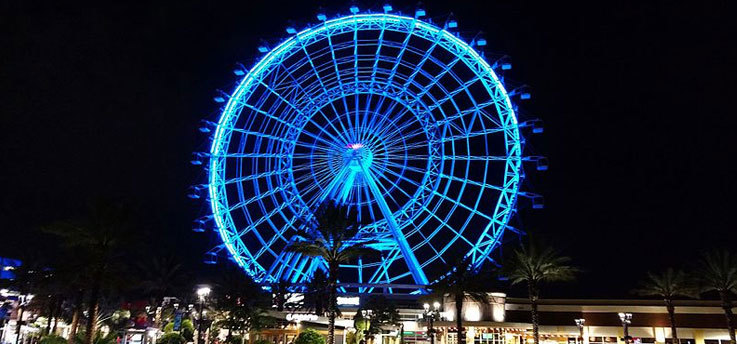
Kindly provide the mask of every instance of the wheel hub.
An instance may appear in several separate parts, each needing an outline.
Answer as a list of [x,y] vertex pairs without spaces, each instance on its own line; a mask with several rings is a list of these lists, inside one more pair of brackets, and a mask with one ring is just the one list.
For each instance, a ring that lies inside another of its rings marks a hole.
[[361,143],[353,143],[348,145],[348,149],[344,152],[344,166],[351,169],[352,171],[359,172],[362,170],[362,166],[368,169],[373,161],[373,154],[369,148],[365,146]]

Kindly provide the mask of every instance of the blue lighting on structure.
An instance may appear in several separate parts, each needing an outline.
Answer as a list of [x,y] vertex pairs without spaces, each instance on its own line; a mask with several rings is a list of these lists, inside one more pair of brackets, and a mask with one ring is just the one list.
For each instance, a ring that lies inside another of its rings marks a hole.
[[[352,5],[351,15],[328,20],[323,13],[316,17],[325,23],[298,32],[290,27],[287,32],[294,35],[269,51],[264,45],[258,48],[265,55],[250,70],[240,69],[246,74],[228,97],[217,96],[225,105],[212,134],[212,144],[209,152],[207,192],[213,216],[195,221],[195,232],[213,225],[232,259],[259,282],[268,283],[283,280],[299,283],[307,282],[316,270],[327,268],[322,260],[286,251],[296,232],[312,221],[315,208],[327,201],[342,203],[365,224],[356,240],[369,241],[383,254],[341,266],[341,276],[360,284],[427,284],[438,278],[442,267],[461,256],[469,256],[477,266],[493,259],[515,207],[523,172],[522,140],[517,119],[506,89],[489,64],[462,39],[441,28],[418,19],[426,14],[421,8],[415,12],[417,18],[388,14],[362,14]],[[376,35],[358,35],[359,31],[375,31]],[[371,286],[358,288],[363,292],[375,291]],[[479,39],[475,45],[484,46],[487,40]],[[199,197],[199,190],[192,190],[191,195]],[[383,6],[385,12],[393,10],[390,5]],[[533,207],[543,203],[533,198]],[[457,27],[454,20],[447,27]]]
[[384,4],[386,5],[383,5],[383,10],[386,12],[391,12],[393,9],[392,5],[388,4]]

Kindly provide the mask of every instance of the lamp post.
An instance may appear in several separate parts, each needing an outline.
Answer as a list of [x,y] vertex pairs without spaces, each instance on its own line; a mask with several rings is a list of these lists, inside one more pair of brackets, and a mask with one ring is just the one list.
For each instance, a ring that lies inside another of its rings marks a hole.
[[199,306],[198,329],[198,333],[197,340],[198,338],[197,344],[204,344],[205,338],[203,331],[203,310],[206,297],[210,294],[211,290],[208,286],[203,286],[198,288],[196,292],[199,300]]
[[372,310],[362,309],[361,312],[362,317],[368,321],[367,327],[366,328],[363,332],[363,333],[366,343],[369,336],[371,325],[371,319],[373,314]]
[[432,309],[430,308],[430,304],[427,303],[423,304],[424,311],[423,312],[423,318],[427,324],[428,332],[430,338],[431,344],[435,344],[435,331],[433,327],[434,322],[439,316],[440,310],[439,312],[440,304],[436,300],[433,304]]
[[21,340],[24,310],[34,295],[28,294],[19,294],[18,310],[16,332],[16,339],[15,344],[19,344]]
[[630,341],[629,335],[629,331],[628,330],[631,323],[632,315],[631,313],[625,313],[620,312],[618,315],[622,324],[623,328],[624,336],[625,341],[628,342]]
[[581,318],[574,320],[579,330],[579,332],[580,344],[583,344],[584,342],[584,329],[585,319]]

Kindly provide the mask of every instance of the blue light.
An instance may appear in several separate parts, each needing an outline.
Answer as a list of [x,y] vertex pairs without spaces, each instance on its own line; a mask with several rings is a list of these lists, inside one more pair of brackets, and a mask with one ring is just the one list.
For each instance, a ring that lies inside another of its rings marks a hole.
[[452,20],[450,21],[449,21],[447,25],[448,25],[448,28],[457,28],[458,26],[458,24],[456,20]]
[[318,15],[316,16],[318,20],[322,21],[326,21],[327,19],[326,15],[321,13],[318,13],[320,14],[316,14]]
[[486,46],[487,44],[487,43],[486,39],[482,38],[481,38],[477,40],[476,43],[477,46]]
[[287,33],[290,34],[296,34],[297,32],[297,30],[293,27],[287,27],[286,30]]
[[527,100],[531,98],[531,94],[528,92],[524,92],[520,94],[520,99],[525,100]]
[[200,233],[205,232],[205,228],[206,226],[205,221],[201,219],[198,219],[194,221],[193,229],[191,229],[195,232]]
[[258,49],[259,52],[263,53],[267,53],[269,51],[268,47],[264,46],[259,46]]
[[501,66],[502,70],[511,70],[512,68],[512,64],[507,62],[504,63],[503,62]]
[[543,209],[544,207],[544,200],[542,196],[536,195],[538,196],[533,197],[532,199],[533,205],[533,209]]
[[[416,18],[389,14],[362,14],[352,5],[352,15],[329,20],[322,14],[317,16],[325,24],[302,30],[269,51],[248,71],[228,98],[218,122],[212,129],[212,144],[207,158],[209,199],[215,227],[232,259],[259,282],[270,283],[281,279],[303,284],[318,269],[324,268],[324,262],[283,250],[303,221],[312,219],[315,207],[326,201],[341,202],[365,224],[359,240],[376,240],[372,246],[383,251],[382,258],[364,258],[361,262],[343,265],[340,270],[366,284],[389,283],[426,284],[438,278],[437,267],[463,253],[478,265],[490,260],[500,244],[516,203],[522,172],[522,141],[516,116],[507,92],[489,64],[464,41],[445,30],[418,19],[426,14],[423,8],[416,11]],[[435,54],[455,55],[451,65],[436,60]],[[358,40],[360,30],[379,32]],[[416,41],[433,42],[431,47],[415,47]],[[468,101],[460,103],[455,95],[463,93]],[[356,53],[363,44],[371,54]],[[383,35],[386,30],[405,35]]]
[[383,10],[386,12],[390,12],[394,9],[393,8],[390,4],[387,4],[383,5]]
[[205,254],[205,257],[203,261],[206,264],[212,265],[217,263],[217,254],[213,252],[209,252]]
[[547,171],[549,166],[547,158],[541,157],[536,160],[536,169],[539,171]]

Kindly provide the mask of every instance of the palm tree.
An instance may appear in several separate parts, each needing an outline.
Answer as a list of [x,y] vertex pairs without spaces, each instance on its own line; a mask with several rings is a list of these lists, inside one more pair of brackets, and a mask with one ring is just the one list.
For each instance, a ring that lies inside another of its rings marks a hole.
[[309,282],[308,282],[304,299],[304,305],[308,310],[312,310],[316,315],[324,315],[326,308],[326,301],[328,298],[328,290],[327,292],[328,279],[323,270],[316,270],[313,274]]
[[471,299],[478,302],[484,303],[488,303],[488,296],[487,292],[493,285],[492,273],[484,272],[483,273],[476,269],[470,257],[465,257],[454,264],[450,269],[450,273],[428,287],[433,291],[432,296],[441,299],[447,296],[453,299],[455,303],[455,317],[457,333],[457,343],[463,343],[463,304],[466,299]]
[[289,281],[284,280],[280,280],[276,283],[271,283],[271,289],[273,296],[273,304],[279,312],[284,311],[285,307],[291,307],[292,305],[288,304],[291,294],[290,290],[292,287]]
[[57,224],[45,230],[56,235],[62,240],[63,245],[71,252],[83,255],[85,264],[84,270],[86,289],[88,293],[88,312],[85,335],[85,344],[93,344],[96,337],[97,320],[99,313],[100,299],[105,288],[115,285],[116,279],[121,278],[122,273],[118,270],[122,268],[122,255],[126,243],[130,237],[130,226],[128,209],[121,204],[103,203],[99,203],[91,205],[89,218],[83,221],[62,223]]
[[675,318],[675,308],[673,302],[674,298],[681,297],[692,297],[695,293],[695,289],[689,284],[684,272],[679,270],[677,271],[671,268],[669,268],[661,274],[649,273],[646,279],[642,282],[640,288],[632,291],[641,296],[655,296],[660,297],[664,300],[669,316],[672,334],[673,343],[679,343]]
[[22,264],[13,271],[14,278],[11,282],[11,286],[21,295],[21,299],[19,303],[18,310],[16,333],[19,334],[16,339],[16,344],[20,341],[20,331],[23,323],[23,316],[25,309],[28,305],[25,297],[30,294],[35,293],[37,288],[42,284],[45,279],[46,274],[45,269],[38,256],[31,254],[22,259]]
[[216,325],[226,329],[228,341],[232,338],[233,332],[239,332],[242,337],[250,330],[260,328],[266,324],[268,318],[265,314],[265,310],[270,306],[269,297],[257,283],[233,265],[228,265],[218,277],[214,287],[214,295],[216,314]]
[[730,337],[731,343],[735,344],[735,330],[733,320],[734,316],[732,310],[732,297],[737,291],[737,256],[731,254],[725,250],[716,250],[709,252],[705,252],[698,263],[698,273],[702,289],[702,292],[716,291],[721,299],[722,307],[726,317],[726,321]]
[[[370,297],[366,303],[357,311],[353,322],[357,324],[356,329],[360,327],[364,330],[357,334],[358,342],[366,336],[373,339],[374,336],[381,333],[384,326],[397,326],[401,325],[401,320],[400,315],[394,303],[388,301],[384,296],[379,295]],[[364,318],[362,311],[370,311],[371,315],[369,319]]]
[[567,281],[572,280],[575,273],[579,270],[567,264],[571,261],[569,257],[562,256],[553,248],[549,246],[542,248],[530,241],[528,245],[515,250],[510,260],[505,262],[505,266],[508,277],[513,284],[527,283],[528,295],[531,305],[531,315],[533,327],[534,343],[539,344],[539,328],[538,305],[540,290],[540,284],[544,282]]
[[319,257],[324,260],[328,268],[328,303],[327,308],[329,320],[328,327],[328,337],[327,344],[335,344],[335,320],[337,312],[336,301],[336,292],[339,269],[340,264],[362,256],[373,255],[378,252],[368,246],[371,242],[365,241],[361,242],[358,236],[360,226],[354,214],[349,213],[347,206],[339,206],[333,203],[326,203],[319,207],[315,215],[314,221],[307,226],[313,230],[297,232],[297,236],[300,240],[293,242],[287,249],[291,251],[313,257]]
[[156,327],[161,327],[161,322],[162,304],[164,297],[169,296],[178,295],[182,287],[185,283],[186,276],[181,263],[175,258],[171,256],[160,256],[139,264],[139,269],[143,277],[139,284],[139,286],[146,295],[151,297],[155,310],[155,318],[154,322]]

